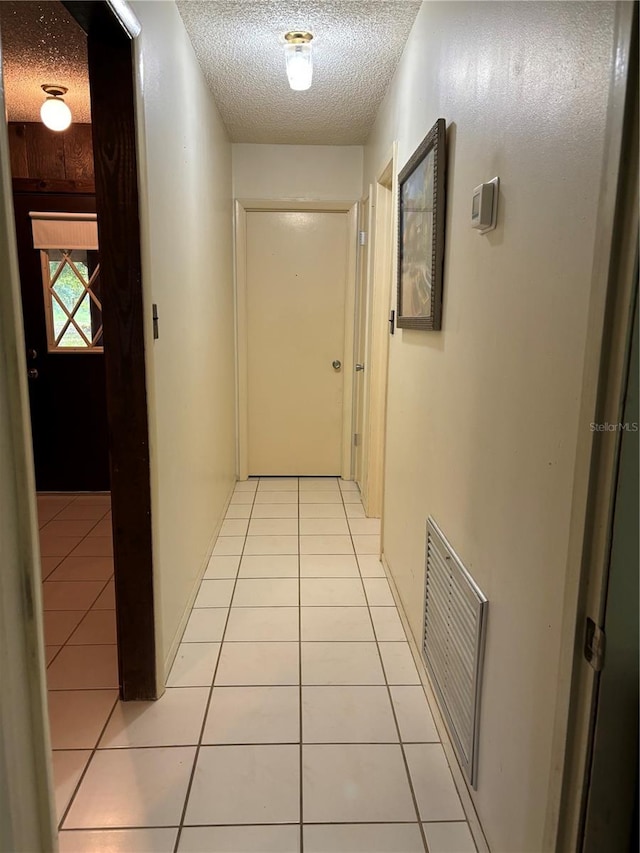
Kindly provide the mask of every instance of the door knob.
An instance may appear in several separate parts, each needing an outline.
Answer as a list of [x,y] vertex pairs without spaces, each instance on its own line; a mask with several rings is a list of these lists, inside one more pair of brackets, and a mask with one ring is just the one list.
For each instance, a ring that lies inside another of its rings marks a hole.
[[355,370],[358,372],[360,371],[364,371],[365,366],[364,365],[364,364],[357,363],[355,366]]
[[34,368],[31,368],[27,370],[27,375],[29,380],[33,380],[37,379],[39,375],[38,370]]
[[341,361],[336,359],[332,363],[333,368],[337,371],[341,369],[342,363],[341,365]]

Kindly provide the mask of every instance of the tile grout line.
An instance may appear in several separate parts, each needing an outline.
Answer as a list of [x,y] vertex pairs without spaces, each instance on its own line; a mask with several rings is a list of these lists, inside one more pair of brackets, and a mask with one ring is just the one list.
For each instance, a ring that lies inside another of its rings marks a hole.
[[[347,576],[339,575],[319,575],[310,577],[304,576],[301,580],[320,581],[363,581],[361,575],[351,575]],[[268,604],[264,605],[248,604],[234,605],[239,609],[266,609],[270,608],[283,609],[295,609],[296,604]],[[321,608],[365,608],[367,604],[316,604],[302,605],[306,607]],[[239,580],[264,581],[296,580],[296,576],[280,576],[276,575],[272,577],[240,577]],[[209,610],[224,609],[225,605],[213,604],[211,605],[202,605],[192,608],[198,610]],[[396,606],[393,604],[371,604],[374,608],[394,610]],[[214,577],[216,578],[204,578],[207,582],[222,580],[232,580],[233,578]],[[383,580],[383,578],[364,576],[364,580]],[[58,610],[53,612],[80,612],[78,611],[62,611]],[[324,556],[346,556],[344,555],[320,555]],[[319,556],[317,555],[300,555],[304,556]],[[282,556],[296,556],[287,554]],[[279,555],[267,555],[276,557]]]
[[[76,797],[98,750],[99,743],[104,735],[120,699],[117,695],[103,726],[100,731],[94,746],[89,753],[91,753],[79,778],[67,805],[58,823],[58,832],[62,831],[64,822],[67,818]],[[112,688],[117,692],[119,688]]]
[[298,477],[298,498],[297,511],[298,517],[297,521],[298,531],[298,650],[299,660],[298,664],[299,676],[299,792],[299,847],[300,853],[304,853],[304,785],[303,781],[304,775],[303,730],[303,701],[302,678],[302,632],[301,573],[300,506],[300,481]]
[[[384,679],[384,683],[386,687],[388,699],[393,717],[406,775],[416,816],[421,839],[426,853],[429,853],[425,832],[422,822],[415,792],[408,764],[391,692],[388,678],[382,657],[378,638],[371,612],[371,606],[364,581],[360,569],[360,565],[357,556],[350,525],[349,526],[350,535],[359,572],[367,606],[370,621],[373,629],[375,640],[375,645]],[[345,505],[345,515],[346,513],[346,503]]]
[[[205,708],[203,720],[197,744],[175,744],[174,747],[195,746],[196,750],[187,789],[185,795],[185,799],[175,839],[175,851],[178,850],[183,829],[201,748],[208,744],[203,744],[204,732],[208,716],[210,712],[215,686],[215,680],[219,666],[223,646],[226,637],[233,599],[235,595],[238,580],[240,576],[241,565],[244,558],[249,535],[248,531],[253,515],[260,481],[258,481],[253,497],[246,533],[243,537],[243,543],[242,552],[239,557],[237,569],[235,573],[233,587],[222,634],[220,642],[220,648],[210,686],[208,700]],[[373,741],[370,745],[379,745],[383,743],[390,743],[401,747],[405,769],[415,809],[418,816],[418,824],[424,847],[428,851],[423,822],[420,817],[412,781],[407,762],[402,739],[391,694],[391,690],[382,658],[380,647],[380,641],[377,636],[371,610],[372,606],[369,601],[358,557],[356,552],[348,516],[346,516],[348,529],[358,572],[357,576],[361,583],[364,592],[365,602],[363,606],[367,608],[368,617],[372,626],[376,648],[384,676],[384,683],[394,719],[397,736],[397,741]],[[299,718],[300,732],[299,736],[300,774],[299,784],[300,812],[298,823],[284,822],[278,825],[300,826],[300,849],[302,853],[304,840],[303,781],[303,749],[304,745],[303,728],[303,709],[302,698],[303,694],[302,673],[302,651],[301,584],[301,575],[300,532],[301,527],[300,510],[300,490],[298,481],[298,518],[297,522],[298,528],[298,552],[297,556],[298,564],[298,627],[299,635],[298,639],[299,661],[298,669],[299,673]],[[112,709],[93,749],[78,783],[64,813],[60,826],[67,817],[68,813],[91,763],[92,763],[100,742],[117,706],[117,699]],[[311,821],[308,825],[348,825],[354,821]],[[366,821],[372,825],[389,823],[415,826],[415,821]],[[245,744],[212,744],[212,746],[255,746],[255,743]],[[440,821],[424,821],[434,823],[466,823],[462,820]],[[108,747],[99,751],[121,751],[124,747]],[[344,495],[340,488],[342,506],[346,510]],[[270,826],[274,824],[257,823],[246,825],[259,826]],[[332,745],[344,746],[347,743],[355,743],[350,740]],[[282,745],[292,746],[291,741],[283,744],[276,744],[272,742],[273,746]],[[274,580],[273,576],[268,578],[256,578],[253,580]],[[207,823],[205,824],[193,824],[193,826],[212,826],[213,824]],[[234,826],[237,824],[215,824],[215,826]],[[65,831],[71,832],[86,828],[85,827],[71,829]],[[407,743],[425,743],[428,741],[407,741]],[[392,605],[387,605],[388,609],[397,608],[394,602]],[[256,642],[249,640],[236,642],[243,643]],[[146,749],[143,747],[128,747],[132,749]],[[328,579],[328,576],[319,576],[319,579]],[[331,745],[325,742],[317,742],[321,745]],[[70,635],[69,640],[77,629],[78,625]],[[269,555],[277,558],[281,555]],[[96,829],[105,829],[105,827],[97,827]],[[210,685],[203,685],[198,688],[206,687]],[[332,685],[316,685],[329,687]],[[363,742],[357,742],[366,745],[369,745]],[[151,745],[146,748],[155,748]],[[347,608],[350,605],[342,605]],[[265,607],[260,609],[270,609]],[[178,688],[168,688],[169,690]]]
[[[76,648],[97,645],[115,645],[115,643],[105,643],[101,644],[87,643],[71,644],[70,641],[83,623],[97,601],[103,593],[113,577],[111,575],[103,584],[100,590],[89,606],[78,611],[56,610],[43,610],[43,619],[46,612],[83,612],[83,616],[64,642],[60,644],[58,650],[50,661],[46,663],[46,673],[63,651],[69,646]],[[60,692],[77,689],[85,690],[102,689],[106,690],[119,689],[117,687],[101,688],[55,688],[56,692]],[[49,521],[55,520],[58,514],[69,508],[81,495],[75,495],[66,505],[59,510],[56,516],[52,517]],[[91,532],[110,510],[106,509],[104,515],[94,523],[93,527],[81,538],[79,543],[71,550],[73,551]],[[70,555],[71,552],[63,557],[58,565],[50,574],[54,573]],[[42,579],[43,587],[45,582],[59,583],[59,581],[47,581],[50,575]],[[44,532],[45,524],[43,528],[39,528],[39,536]],[[73,797],[65,810],[65,814],[71,804]],[[51,691],[47,682],[47,693]],[[52,642],[53,647],[58,644]],[[72,796],[75,796],[76,787]],[[47,645],[45,637],[45,650]],[[74,583],[78,581],[68,581]],[[40,559],[42,560],[42,554]],[[95,582],[100,583],[100,581]]]
[[[237,570],[235,576],[219,647],[218,654],[212,677],[211,684],[201,727],[190,776],[186,791],[174,847],[174,853],[178,853],[179,846],[194,780],[208,716],[211,706],[217,673],[223,651],[224,639],[226,634],[239,575],[247,539],[247,534],[245,534]],[[251,504],[250,518],[256,498],[258,485],[256,487]]]
[[[112,707],[99,734],[95,744],[75,787],[58,823],[57,822],[58,831],[60,831],[72,805],[97,750],[101,739],[112,716],[119,700],[117,696]],[[78,624],[58,650],[52,659],[46,666],[46,672],[63,650],[69,645],[69,641],[78,629],[99,598],[103,594],[111,579],[110,577],[104,584],[88,608],[86,608],[83,616]],[[83,541],[111,509],[107,509],[101,518],[97,520],[87,533],[81,538],[79,543],[71,550],[73,551]],[[81,496],[76,494],[50,521],[54,520],[58,514],[68,508]],[[84,690],[102,689],[105,690],[118,690],[118,686],[111,688],[84,688]],[[111,644],[96,644],[86,643],[84,644],[77,644],[78,647],[93,645],[113,645]],[[63,692],[74,688],[58,688],[55,692]],[[61,561],[60,566],[70,554],[67,554]],[[41,530],[39,527],[39,536],[41,535],[46,525]],[[58,750],[51,749],[52,756]],[[51,692],[47,682],[47,693]],[[43,586],[47,579],[42,579]]]
[[[95,604],[105,591],[112,579],[110,577],[104,584],[91,604],[85,609],[82,617],[78,623],[50,661],[45,665],[45,674],[47,674],[49,669],[64,649],[70,646],[77,648],[96,645],[105,646],[117,645],[117,640],[113,643],[79,643],[71,644],[70,641],[76,632],[84,622],[90,612],[100,612],[92,610]],[[45,612],[82,612],[84,611],[60,610],[43,610],[43,621]],[[86,689],[119,689],[119,685],[114,688],[83,688]],[[55,688],[59,690],[72,690],[76,688]],[[45,651],[47,646],[45,637]],[[47,691],[49,691],[48,681],[47,683]]]
[[[113,578],[113,572],[110,577],[105,581],[103,586],[95,598],[87,608],[84,608],[84,614],[80,621],[73,630],[65,642],[60,645],[60,647],[52,659],[46,664],[45,668],[46,672],[67,645],[69,645],[69,641],[84,621],[86,617]],[[56,571],[57,571],[65,560],[72,555],[74,550],[84,541],[111,510],[111,504],[109,504],[109,509],[106,509],[102,516],[97,520],[87,519],[95,522],[86,534],[81,537],[79,542],[73,547],[69,553],[63,556],[59,564],[51,571],[47,577],[42,579],[43,591],[44,592],[44,582],[60,583],[62,581],[49,581],[49,577]],[[56,520],[59,514],[74,504],[82,495],[74,493],[74,497],[63,507],[41,528],[39,528],[39,539],[44,532],[47,525],[52,521]],[[95,645],[90,643],[86,644],[73,644],[74,646]],[[40,565],[42,570],[42,554],[40,554]],[[113,533],[108,534],[113,542]],[[112,644],[94,644],[97,645],[114,645]],[[82,581],[65,581],[73,583]],[[45,610],[43,606],[43,619]],[[36,503],[38,494],[36,491]],[[45,637],[45,647],[47,645]],[[113,555],[111,559],[113,563]]]
[[[107,579],[97,595],[90,605],[84,612],[84,614],[78,624],[73,630],[63,645],[66,646],[85,620],[87,616],[92,610],[95,604],[105,591],[113,578],[113,575]],[[105,644],[94,644],[90,643],[78,644],[73,645],[117,645],[117,639],[115,643]],[[73,611],[62,611],[65,612],[75,612]]]
[[[75,495],[73,499],[68,504],[63,507],[50,519],[41,527],[38,527],[39,536],[47,533],[46,528],[48,524],[54,521],[94,521],[88,532],[79,536],[80,542],[71,550],[73,551],[86,537],[90,535],[92,530],[97,526],[97,524],[104,520],[106,515],[111,511],[111,506],[105,510],[103,515],[97,519],[58,519],[58,515],[73,505],[81,495]],[[72,553],[70,552],[62,558],[65,559]],[[78,538],[78,534],[74,534],[71,538]],[[107,534],[112,537],[112,533]],[[63,535],[61,538],[65,538]],[[56,555],[50,555],[55,557]]]
[[[130,750],[142,751],[156,749],[168,750],[189,748],[198,746],[197,742],[190,743],[168,744],[141,744],[133,746],[105,746],[97,747],[97,751],[104,753],[108,752],[121,753]],[[219,747],[291,746],[297,745],[297,741],[250,741],[218,742],[203,744],[204,746]],[[308,745],[319,746],[341,746],[352,745],[365,746],[388,745],[398,745],[398,740],[352,741],[318,741],[308,741]],[[326,686],[330,686],[333,689],[371,687],[384,689],[385,685],[307,685],[316,689],[322,689]],[[53,750],[59,752],[84,752],[91,751],[94,747],[74,747]],[[410,744],[440,744],[440,741],[404,741]],[[268,687],[277,690],[288,688],[296,685],[265,685]],[[168,690],[207,689],[201,685],[199,688],[168,688]],[[452,822],[465,822],[453,818]],[[126,827],[101,827],[115,829]],[[244,685],[233,686],[243,689]],[[155,700],[138,700],[142,701],[157,701]],[[263,684],[256,687],[265,687]],[[216,687],[220,690],[225,688]]]
[[[58,515],[66,509],[70,507],[80,496],[76,493],[73,497],[69,502],[69,503],[62,507],[49,519],[45,523],[42,527],[38,524],[39,533],[52,521],[57,519]],[[39,495],[37,489],[35,493],[36,497],[36,510],[37,508],[37,502]],[[46,497],[46,494],[42,494],[42,497]]]
[[[39,539],[42,534],[47,534],[46,528],[52,521],[88,521],[94,523],[86,533],[79,536],[80,540],[71,550],[68,554],[64,555],[61,561],[62,562],[72,555],[72,553],[92,532],[98,524],[105,520],[106,515],[111,511],[111,506],[105,510],[102,516],[97,519],[58,519],[58,515],[73,505],[82,495],[75,495],[73,499],[66,506],[61,508],[54,516],[45,523],[42,527],[38,526]],[[106,535],[113,539],[113,531]],[[78,538],[76,534],[68,538]],[[55,557],[60,555],[50,555]],[[59,538],[65,538],[64,536]]]
[[[296,685],[288,683],[282,684],[259,684],[240,684],[216,685],[216,689],[221,690],[249,687],[253,689],[257,688],[272,687],[277,688],[296,687]],[[338,684],[314,683],[305,685],[306,687],[323,688],[348,687],[385,687],[379,683]],[[49,692],[90,692],[112,690],[117,690],[116,686],[111,688],[56,688]],[[208,684],[188,685],[176,687],[166,687],[167,691],[180,690],[196,690],[210,687],[209,683]],[[408,687],[416,687],[420,685],[410,683],[399,683],[391,686]],[[272,641],[284,644],[294,645],[297,641]],[[217,642],[201,641],[205,645],[218,645]],[[439,741],[410,741],[414,743],[441,742]],[[262,643],[262,640],[248,641],[246,642],[257,643]],[[352,641],[339,641],[348,644]],[[157,701],[155,700],[138,700],[142,701]],[[371,645],[374,641],[369,641]],[[137,748],[147,748],[142,746]]]
[[[106,828],[101,826],[75,827],[62,830],[66,833],[97,832],[125,832],[135,830],[170,830],[179,828],[178,824],[163,825],[135,825],[124,827],[110,827]],[[281,827],[285,826],[298,827],[300,823],[291,821],[284,821],[276,824],[256,823],[235,824],[231,823],[213,824],[190,824],[187,828],[210,828],[265,827]],[[415,821],[372,821],[360,822],[359,825],[366,826],[415,826]],[[353,821],[309,821],[304,825],[311,826],[354,826]],[[466,824],[465,820],[450,820],[424,821],[424,823]]]

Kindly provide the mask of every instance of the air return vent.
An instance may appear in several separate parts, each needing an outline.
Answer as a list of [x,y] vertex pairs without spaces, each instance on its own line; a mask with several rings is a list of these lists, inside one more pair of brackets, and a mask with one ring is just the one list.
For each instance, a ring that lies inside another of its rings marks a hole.
[[428,518],[427,529],[424,634],[423,650],[427,667],[454,746],[472,787],[477,787],[477,752],[480,694],[488,602],[432,518]]

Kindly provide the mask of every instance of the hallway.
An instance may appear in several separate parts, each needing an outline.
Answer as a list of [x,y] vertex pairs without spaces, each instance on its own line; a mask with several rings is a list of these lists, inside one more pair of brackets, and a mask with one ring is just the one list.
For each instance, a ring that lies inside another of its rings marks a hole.
[[163,697],[155,703],[118,703],[93,745],[85,774],[61,819],[60,850],[64,853],[109,851],[220,853],[414,853],[425,850],[425,837],[430,853],[469,853],[475,849],[378,554],[379,520],[365,518],[356,484],[333,479],[269,478],[238,483],[191,614]]
[[[615,637],[638,593],[614,595],[617,566],[637,567],[637,536],[616,556],[625,513],[637,524],[638,509],[618,500],[639,435],[630,380],[637,381],[631,334],[638,305],[638,4],[391,0],[141,2],[47,3],[1,2],[0,252],[4,273],[0,294],[0,548],[1,773],[0,849],[52,852],[59,826],[61,853],[286,853],[497,853],[623,849],[635,826],[638,662]],[[299,236],[321,212],[348,220],[337,248],[301,252],[288,233],[274,240],[260,218],[287,220]],[[261,430],[283,441],[276,459],[256,455]],[[61,131],[44,122],[53,97],[70,124]],[[85,493],[112,489],[116,560],[111,560],[109,498]],[[329,478],[245,478],[288,471],[333,475]],[[57,493],[40,496],[40,549],[34,502],[36,488]],[[106,411],[92,416],[104,374]],[[317,447],[331,444],[331,462],[320,469]],[[86,479],[100,457],[102,481]],[[344,480],[355,469],[362,493]]]

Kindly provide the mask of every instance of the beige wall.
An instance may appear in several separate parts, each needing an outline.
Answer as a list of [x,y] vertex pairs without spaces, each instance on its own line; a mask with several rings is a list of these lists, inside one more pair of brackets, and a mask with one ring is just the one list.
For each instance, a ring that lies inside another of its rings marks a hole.
[[[141,213],[152,477],[152,516],[160,662],[169,662],[235,478],[235,405],[231,177],[231,147],[174,3],[135,1],[132,5],[143,26],[137,45],[137,77],[141,164]],[[160,340],[151,340],[151,303],[158,303]]]
[[[609,3],[429,3],[423,5],[365,151],[365,186],[373,180],[394,139],[399,141],[399,165],[403,165],[438,116],[447,120],[449,145],[443,332],[398,331],[391,340],[384,532],[385,553],[416,637],[420,641],[426,517],[435,518],[490,601],[480,744],[479,787],[473,798],[493,853],[539,852],[550,847],[545,837],[549,782],[562,756],[551,754],[557,689],[572,496],[578,435],[589,426],[578,422],[608,85],[612,67],[614,6]],[[495,232],[482,237],[470,228],[471,189],[497,175],[501,178],[499,225]]]
[[317,146],[249,144],[233,144],[233,195],[239,199],[276,199],[356,201],[362,197],[362,176],[363,148],[359,146]]

